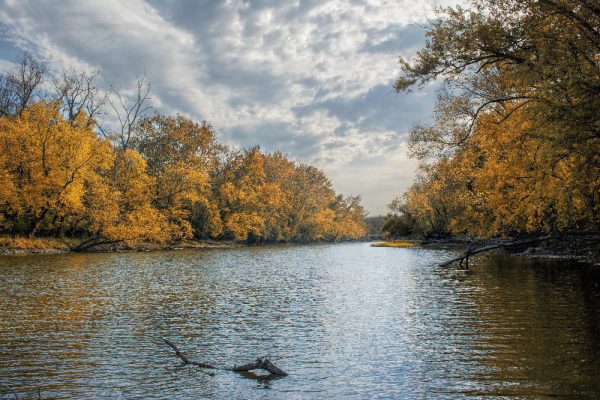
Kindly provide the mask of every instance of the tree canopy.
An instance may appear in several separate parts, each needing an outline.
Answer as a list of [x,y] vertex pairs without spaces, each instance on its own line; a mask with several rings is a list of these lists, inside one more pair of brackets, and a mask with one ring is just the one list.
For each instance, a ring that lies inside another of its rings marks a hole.
[[[365,234],[365,214],[358,197],[344,197],[333,191],[331,183],[320,169],[294,162],[282,153],[263,153],[258,146],[237,152],[218,142],[213,127],[205,121],[196,122],[182,115],[170,116],[150,113],[147,101],[150,88],[143,78],[138,83],[138,92],[131,102],[116,91],[104,90],[95,85],[95,76],[69,71],[53,78],[43,65],[29,55],[23,55],[15,70],[0,74],[0,231],[7,234],[80,238],[79,250],[107,243],[132,247],[142,243],[163,243],[189,238],[229,239],[253,242],[357,239]],[[117,124],[104,126],[98,116],[111,112]]]
[[459,7],[440,9],[438,18],[429,25],[426,44],[413,59],[400,61],[402,72],[395,84],[396,91],[405,92],[434,80],[443,81],[432,122],[414,126],[410,136],[411,155],[422,160],[421,171],[416,183],[392,207],[392,212],[388,217],[390,229],[401,220],[408,223],[412,232],[423,235],[457,233],[491,236],[573,231],[598,231],[600,223],[600,8],[594,0],[473,0],[468,8]]

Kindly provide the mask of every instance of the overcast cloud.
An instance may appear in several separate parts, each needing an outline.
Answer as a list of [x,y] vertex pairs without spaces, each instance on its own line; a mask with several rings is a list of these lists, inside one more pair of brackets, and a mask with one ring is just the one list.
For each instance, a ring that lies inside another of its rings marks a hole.
[[433,2],[407,1],[206,1],[154,0],[49,2],[5,0],[0,10],[0,68],[7,68],[21,50],[29,50],[57,70],[66,67],[100,71],[102,81],[126,88],[132,87],[138,73],[145,73],[152,86],[152,103],[157,111],[168,114],[181,113],[213,124],[221,141],[240,148],[258,144],[266,151],[283,151],[296,161],[314,164],[325,170],[337,190],[345,194],[361,194],[367,210],[373,215],[383,213],[388,202],[403,191],[412,181],[416,163],[405,156],[406,133],[414,121],[427,119],[433,109],[433,89],[428,88],[407,96],[392,93],[392,83],[398,73],[397,56],[411,57],[424,43],[424,31],[416,25],[432,15]]

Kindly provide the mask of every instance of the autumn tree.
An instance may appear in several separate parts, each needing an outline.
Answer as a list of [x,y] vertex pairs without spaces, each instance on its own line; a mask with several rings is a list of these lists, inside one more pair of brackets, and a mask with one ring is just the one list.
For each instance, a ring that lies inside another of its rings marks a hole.
[[[406,91],[416,84],[421,85],[431,80],[441,78],[451,90],[450,95],[441,96],[438,111],[458,122],[461,116],[466,122],[466,135],[472,128],[480,112],[490,110],[507,119],[513,111],[528,103],[532,116],[537,116],[535,128],[540,132],[545,131],[548,123],[557,126],[563,137],[546,136],[547,139],[584,143],[599,136],[599,92],[600,72],[598,56],[600,49],[600,18],[597,5],[587,0],[475,0],[467,10],[459,7],[440,10],[440,18],[432,23],[427,34],[428,40],[426,45],[411,62],[401,60],[402,74],[395,83],[397,91]],[[451,130],[442,135],[420,138],[431,141],[443,141],[447,146],[460,144],[461,136],[451,135],[456,131]]]
[[249,239],[257,241],[267,239],[268,219],[272,217],[272,212],[268,216],[265,210],[270,209],[276,212],[280,199],[280,189],[276,184],[267,181],[263,155],[257,146],[242,153],[235,153],[230,156],[221,170],[219,193],[220,209],[222,217],[225,235],[236,240],[245,240]]
[[12,229],[34,235],[41,230],[48,231],[63,230],[69,219],[81,216],[84,211],[83,196],[92,176],[98,173],[97,168],[104,164],[111,151],[109,144],[99,140],[91,130],[74,127],[62,118],[60,106],[57,102],[39,102],[21,110],[20,115],[0,118],[0,145],[3,156],[1,169],[5,178],[2,185],[6,201],[5,216],[6,222],[11,224]]
[[144,77],[139,78],[132,97],[119,89],[106,90],[97,84],[99,73],[90,74],[69,70],[55,76],[29,54],[24,54],[13,70],[0,74],[0,232],[19,235],[70,237],[80,239],[75,250],[83,250],[102,245],[133,247],[153,243],[162,244],[192,237],[236,240],[252,242],[355,239],[364,235],[364,213],[359,197],[344,197],[335,193],[323,172],[314,167],[296,164],[283,153],[264,154],[258,146],[242,151],[232,151],[218,142],[213,128],[206,122],[196,122],[184,116],[150,115],[150,86]]
[[600,38],[600,11],[594,2],[567,0],[505,0],[499,1],[475,0],[469,8],[454,7],[440,10],[440,18],[431,23],[426,46],[411,61],[401,60],[402,74],[396,82],[396,89],[403,92],[436,79],[443,80],[432,124],[415,126],[411,133],[410,146],[413,155],[424,163],[421,179],[405,195],[404,204],[413,216],[415,225],[428,232],[472,233],[481,236],[515,235],[524,232],[534,233],[599,230],[600,172],[600,122],[600,64],[598,59]]
[[[146,159],[148,174],[155,179],[153,189],[153,204],[159,210],[174,224],[179,227],[179,237],[190,237],[194,232],[198,238],[208,235],[217,237],[221,232],[221,223],[213,196],[211,182],[218,164],[225,153],[226,147],[217,142],[213,128],[207,122],[197,123],[181,115],[170,117],[162,115],[156,115],[142,119],[136,127],[132,141],[133,147]],[[195,226],[197,231],[193,232]]]
[[257,146],[243,152],[233,154],[223,166],[220,176],[219,195],[219,206],[224,224],[224,235],[238,240],[263,241],[302,241],[356,239],[365,235],[364,211],[357,197],[344,198],[337,195],[331,187],[331,183],[321,170],[311,166],[297,165],[281,153],[263,154]]

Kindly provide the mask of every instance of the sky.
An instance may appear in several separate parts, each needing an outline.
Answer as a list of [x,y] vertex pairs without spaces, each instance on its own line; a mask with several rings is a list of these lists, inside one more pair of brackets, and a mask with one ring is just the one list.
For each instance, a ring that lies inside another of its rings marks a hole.
[[152,86],[151,103],[155,111],[167,114],[181,113],[196,120],[206,120],[212,124],[220,141],[239,149],[259,144],[264,151],[281,151],[297,162],[313,164],[324,170],[338,192],[363,196],[363,204],[371,216],[385,213],[387,204],[405,190],[414,179],[417,162],[407,157],[406,144],[409,129],[414,123],[427,121],[432,113],[435,99],[435,84],[408,94],[395,94],[391,85],[399,74],[398,57],[411,58],[425,43],[423,23],[433,16],[433,6],[444,2],[406,0],[210,1],[184,0],[73,1],[47,2],[20,0],[0,0],[0,69],[9,69],[21,51],[30,51],[56,72],[68,67],[86,71],[100,71],[100,84],[132,89],[139,75],[144,74]]

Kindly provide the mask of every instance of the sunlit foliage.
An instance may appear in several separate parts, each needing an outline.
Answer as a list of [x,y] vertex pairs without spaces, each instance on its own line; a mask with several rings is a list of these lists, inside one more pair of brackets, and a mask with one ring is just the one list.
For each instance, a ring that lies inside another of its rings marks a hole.
[[112,99],[113,104],[123,105],[121,113],[130,116],[112,131],[99,125],[94,116],[100,113],[108,95],[93,84],[94,76],[69,72],[54,80],[55,92],[42,93],[39,88],[45,73],[44,67],[27,54],[19,64],[16,72],[0,75],[0,232],[6,234],[66,238],[72,247],[83,249],[105,244],[133,247],[145,243],[162,244],[192,237],[258,242],[356,239],[365,235],[365,214],[358,197],[344,198],[333,190],[330,182],[320,169],[292,162],[283,153],[265,154],[257,146],[241,152],[231,150],[217,142],[213,128],[207,122],[197,123],[184,116],[149,115],[145,113],[149,86],[143,82],[137,85],[140,93],[132,105]]
[[456,8],[440,10],[440,18],[430,25],[427,44],[411,62],[401,61],[403,73],[396,83],[397,91],[406,91],[416,84],[423,84],[434,79],[443,79],[444,85],[439,96],[433,123],[416,126],[411,133],[411,153],[423,161],[420,176],[403,198],[395,201],[385,223],[392,237],[400,233],[426,235],[464,233],[480,236],[495,236],[577,231],[597,231],[600,226],[600,10],[594,2],[583,0],[507,0],[499,1],[475,0],[469,9]]
[[346,199],[334,192],[329,181],[322,171],[310,166],[298,165],[289,160],[281,153],[263,154],[257,146],[241,153],[234,153],[221,168],[218,179],[221,183],[218,188],[219,208],[223,223],[225,236],[239,240],[264,241],[298,241],[356,239],[365,235],[364,212],[359,198],[351,197]]

